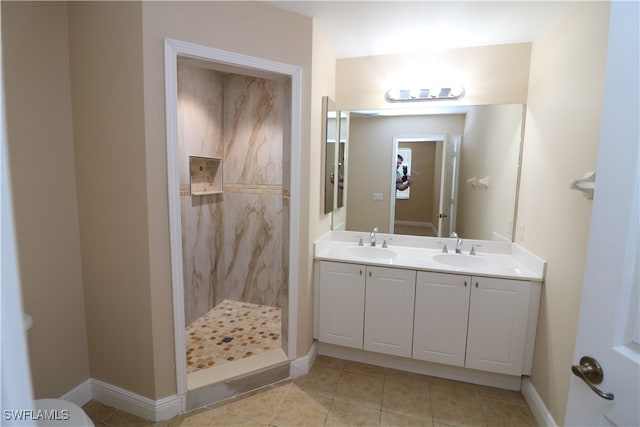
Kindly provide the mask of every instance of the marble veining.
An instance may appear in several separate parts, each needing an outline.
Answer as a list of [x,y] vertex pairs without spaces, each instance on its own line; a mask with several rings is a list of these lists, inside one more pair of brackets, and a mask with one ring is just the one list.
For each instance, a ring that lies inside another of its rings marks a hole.
[[189,184],[189,156],[222,157],[224,152],[223,135],[223,76],[219,73],[215,73],[205,69],[178,63],[178,100],[177,105],[180,172],[180,184]]
[[229,183],[264,184],[272,184],[283,185],[283,168],[282,157],[283,149],[284,99],[283,83],[251,77],[232,75],[225,80],[225,110],[224,114],[225,158],[224,181]]
[[221,268],[223,260],[222,240],[216,237],[223,235],[223,208],[220,195],[210,195],[212,196],[186,197],[182,198],[183,225],[183,261],[185,312],[185,322],[189,324],[212,308],[218,300],[224,299],[219,293],[220,283],[222,279]]
[[238,193],[226,195],[227,208],[236,214],[229,218],[225,230],[225,246],[227,255],[225,272],[226,296],[231,299],[272,306],[280,306],[280,295],[283,289],[284,276],[283,272],[282,251],[283,225],[281,221],[283,207],[281,198],[268,195]]

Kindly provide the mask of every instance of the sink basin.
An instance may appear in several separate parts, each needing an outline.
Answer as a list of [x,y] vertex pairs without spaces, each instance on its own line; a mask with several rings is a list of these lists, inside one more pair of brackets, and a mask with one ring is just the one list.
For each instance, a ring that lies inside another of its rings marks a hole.
[[396,257],[398,254],[394,251],[387,248],[367,246],[353,246],[345,249],[345,255],[357,257],[361,258],[374,259],[388,259]]
[[485,258],[482,258],[476,255],[456,254],[441,254],[433,257],[434,260],[440,263],[445,264],[451,266],[463,268],[474,268],[485,267],[490,265],[491,261]]

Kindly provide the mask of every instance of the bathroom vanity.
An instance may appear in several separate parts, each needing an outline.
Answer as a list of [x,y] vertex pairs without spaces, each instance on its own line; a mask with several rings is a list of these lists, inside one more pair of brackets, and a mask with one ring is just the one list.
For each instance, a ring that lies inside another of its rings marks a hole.
[[530,375],[542,282],[544,278],[545,262],[517,245],[509,242],[477,241],[463,241],[460,253],[455,253],[456,239],[449,239],[378,234],[376,247],[370,246],[368,233],[332,231],[315,243],[315,291],[314,336],[318,341],[318,353],[431,375],[511,389],[520,389],[521,375]]

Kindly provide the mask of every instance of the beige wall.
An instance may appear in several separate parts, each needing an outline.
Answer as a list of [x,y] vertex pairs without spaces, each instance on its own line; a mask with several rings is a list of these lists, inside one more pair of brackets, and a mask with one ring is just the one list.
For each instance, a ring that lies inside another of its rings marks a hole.
[[[324,187],[323,172],[324,145],[321,138],[324,121],[322,115],[322,96],[328,96],[335,100],[335,59],[317,24],[313,23],[312,57],[312,81],[310,105],[310,132],[308,160],[309,189],[308,224],[308,238],[306,251],[310,255],[300,262],[305,264],[301,267],[307,274],[300,280],[298,288],[298,304],[299,308],[298,329],[298,355],[303,355],[308,352],[313,341],[313,253],[313,242],[319,238],[331,228],[331,220],[330,215],[324,215],[324,200],[323,193]],[[343,207],[334,212],[334,225],[346,223],[346,208]]]
[[524,238],[520,238],[516,231],[516,241],[545,259],[548,263],[546,280],[543,289],[532,375],[532,382],[557,423],[562,426],[565,413],[573,356],[592,204],[581,192],[569,189],[568,183],[572,179],[582,177],[588,170],[595,170],[599,137],[608,31],[609,4],[605,2],[574,2],[533,42],[528,105],[525,131],[524,156],[517,223],[525,225]]
[[407,70],[416,73],[422,78],[435,80],[440,74],[444,74],[446,78],[458,76],[466,88],[466,95],[459,101],[447,101],[429,102],[428,106],[441,105],[468,105],[526,103],[531,44],[525,43],[504,45],[442,50],[420,55],[403,54],[344,59],[338,60],[336,66],[336,101],[339,108],[344,110],[363,109],[402,108],[408,105],[403,103],[390,104],[385,101],[384,93],[398,80],[406,81],[412,79]]
[[[310,231],[312,241],[316,239],[330,228],[330,216],[324,214],[324,187],[325,147],[321,137],[324,120],[322,116],[322,97],[326,96],[335,101],[335,59],[317,24],[313,23],[313,52],[311,111],[311,141],[312,145],[309,174],[311,183],[312,195],[309,208],[312,227]],[[340,213],[344,214],[344,209],[339,209]]]
[[153,373],[156,362],[153,349],[151,298],[151,281],[149,263],[149,239],[145,147],[142,41],[142,5],[137,3],[70,2],[69,7],[73,116],[83,270],[91,377],[147,397],[156,397]]
[[33,319],[33,325],[28,334],[29,355],[35,398],[59,397],[89,378],[89,362],[83,294],[74,158],[74,140],[71,116],[67,7],[65,3],[2,2],[2,34],[9,158],[11,173],[14,212],[24,309]]

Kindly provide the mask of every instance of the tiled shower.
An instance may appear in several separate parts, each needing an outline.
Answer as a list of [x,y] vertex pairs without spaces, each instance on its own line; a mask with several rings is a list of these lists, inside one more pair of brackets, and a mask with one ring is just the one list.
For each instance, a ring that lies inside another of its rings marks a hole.
[[[239,70],[220,70],[207,64],[185,59],[178,62],[178,126],[183,265],[187,364],[189,373],[242,359],[276,348],[286,348],[288,302],[289,172],[288,154],[290,145],[289,124],[290,81],[276,76],[246,76]],[[213,160],[220,189],[204,195],[192,195],[191,176],[195,173],[190,167],[189,156]]]

